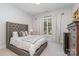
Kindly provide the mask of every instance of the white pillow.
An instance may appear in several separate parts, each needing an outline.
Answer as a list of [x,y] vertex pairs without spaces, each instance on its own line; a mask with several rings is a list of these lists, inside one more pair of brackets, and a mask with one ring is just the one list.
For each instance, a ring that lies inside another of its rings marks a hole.
[[26,36],[25,32],[23,31],[21,31],[23,36]]
[[18,33],[17,32],[13,32],[12,35],[14,37],[18,37]]
[[26,37],[28,34],[28,32],[26,30],[25,33]]

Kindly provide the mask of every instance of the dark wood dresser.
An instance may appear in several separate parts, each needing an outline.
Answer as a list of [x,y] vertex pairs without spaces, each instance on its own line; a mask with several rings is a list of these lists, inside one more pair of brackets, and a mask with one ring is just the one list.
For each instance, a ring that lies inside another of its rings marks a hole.
[[70,55],[73,56],[79,56],[79,21],[76,21],[72,22],[72,23],[68,25],[69,35],[70,33],[69,38],[69,47]]

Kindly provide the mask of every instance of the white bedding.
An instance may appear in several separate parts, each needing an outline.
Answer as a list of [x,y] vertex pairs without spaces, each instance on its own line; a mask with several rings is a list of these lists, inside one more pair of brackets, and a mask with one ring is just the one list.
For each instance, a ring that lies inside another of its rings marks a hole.
[[46,37],[42,35],[29,35],[25,37],[12,37],[10,41],[10,44],[14,45],[19,48],[24,49],[30,52],[30,55],[33,56],[35,52],[40,46],[46,42],[47,42]]
[[24,41],[30,42],[30,43],[34,44],[39,40],[42,38],[46,38],[45,39],[47,38],[43,35],[30,35],[26,36]]

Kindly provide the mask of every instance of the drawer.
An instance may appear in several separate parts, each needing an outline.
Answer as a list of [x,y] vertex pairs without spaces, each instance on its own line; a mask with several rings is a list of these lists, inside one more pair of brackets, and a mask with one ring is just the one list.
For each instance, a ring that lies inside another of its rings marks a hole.
[[70,35],[70,39],[73,40],[77,40],[77,36],[76,33],[71,33]]
[[74,40],[72,40],[72,48],[75,49],[76,49],[76,41]]
[[70,48],[76,49],[76,41],[72,40],[70,40]]
[[74,49],[70,49],[70,55],[72,56],[76,56],[76,50]]
[[70,33],[77,33],[77,31],[76,27],[71,27],[69,30]]

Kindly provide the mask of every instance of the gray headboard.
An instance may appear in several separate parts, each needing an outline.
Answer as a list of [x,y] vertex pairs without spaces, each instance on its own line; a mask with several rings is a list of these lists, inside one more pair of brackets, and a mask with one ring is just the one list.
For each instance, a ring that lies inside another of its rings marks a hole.
[[17,31],[17,32],[22,31],[28,31],[28,25],[15,23],[7,22],[6,23],[6,47],[9,47],[10,43],[10,39],[12,36],[12,32]]

